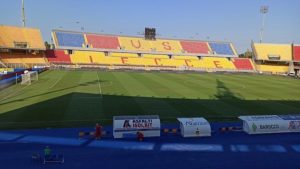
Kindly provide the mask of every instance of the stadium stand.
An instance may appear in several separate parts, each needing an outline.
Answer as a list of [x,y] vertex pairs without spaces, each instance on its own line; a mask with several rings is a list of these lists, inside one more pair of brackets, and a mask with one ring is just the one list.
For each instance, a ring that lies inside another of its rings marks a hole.
[[212,52],[210,50],[207,43],[205,42],[189,41],[180,41],[180,45],[181,44],[183,50],[188,53],[193,53],[197,54],[195,53],[202,54],[208,54]]
[[110,53],[115,55],[115,56],[107,55],[106,57],[104,52],[92,51],[84,51],[74,50],[72,54],[68,55],[62,50],[57,50],[52,53],[47,51],[47,57],[51,63],[57,63],[61,62],[65,63],[69,61],[68,59],[69,57],[72,64],[89,64],[112,65],[120,65],[143,66],[148,66],[171,67],[177,68],[184,67],[188,67],[208,69],[215,69],[238,70],[253,70],[251,63],[249,59],[242,59],[242,65],[244,61],[251,65],[247,67],[236,67],[231,60],[227,58],[209,57],[203,57],[200,59],[196,56],[174,56],[170,58],[166,55],[153,55],[147,54],[146,57],[137,57],[138,55],[134,53],[119,53],[124,56],[118,54],[116,58],[116,54],[117,53]]
[[48,62],[44,55],[45,47],[40,31],[40,30],[32,28],[28,28],[11,26],[0,25],[0,49],[1,47],[0,56],[0,62],[1,66],[6,65],[3,67],[24,68],[30,68],[36,66],[47,66]]
[[[6,30],[8,28],[1,26],[4,31],[11,31],[8,35],[1,32],[0,41],[1,47],[7,44],[6,48],[13,47],[12,42],[18,41],[30,44],[28,47],[42,47],[38,52],[35,48],[33,51],[28,50],[3,52],[0,53],[0,61],[7,65],[16,64],[22,64],[22,67],[32,67],[36,65],[49,65],[50,62],[53,65],[68,65],[77,67],[77,65],[106,66],[129,66],[129,68],[135,66],[143,67],[168,68],[173,68],[186,70],[192,68],[208,71],[209,69],[225,71],[230,70],[254,70],[254,66],[250,59],[242,59],[236,58],[236,53],[231,43],[227,42],[209,42],[186,40],[172,40],[168,39],[146,40],[141,37],[132,37],[94,34],[88,33],[82,33],[66,31],[52,31],[53,38],[56,49],[52,50],[48,49],[46,52],[39,30],[27,28],[20,28],[16,27],[12,29]],[[16,40],[12,35],[12,31],[16,31]],[[32,39],[36,43],[30,42]],[[3,39],[9,39],[4,42]],[[270,70],[265,67],[264,70]],[[7,38],[7,35],[12,36]]]
[[[21,67],[25,67],[27,68],[40,65],[47,65],[48,61],[47,60],[44,56],[44,54],[30,54],[12,53],[14,54],[7,53],[3,53],[1,54],[0,55],[0,60],[5,63],[5,64],[10,66],[14,65],[24,65]],[[12,66],[14,67],[16,66]]]
[[32,28],[26,28],[20,27],[8,26],[0,25],[0,48],[19,49],[30,49],[41,50],[45,50],[45,46],[41,35],[40,30]]
[[293,68],[292,59],[292,49],[293,49],[291,44],[280,44],[260,43],[252,43],[252,49],[256,63],[256,69],[260,72],[264,73],[281,74],[286,74],[290,73]]
[[263,73],[281,74],[287,73],[289,70],[289,66],[281,65],[263,65],[257,64],[256,66],[258,71],[262,72]]
[[114,36],[102,35],[90,34],[86,34],[87,43],[93,48],[108,49],[120,49],[119,40],[118,42],[118,37]]
[[70,47],[85,47],[85,41],[84,37],[82,33],[63,32],[55,32],[54,35],[54,39],[56,39],[57,45],[61,46]]
[[297,62],[300,62],[300,45],[293,45],[293,60]]
[[140,57],[135,53],[111,53],[106,56],[104,52],[94,51],[87,51],[73,50],[72,54],[67,54],[67,51],[61,50],[56,50],[52,51],[46,51],[46,55],[50,63],[75,64],[81,64],[85,65],[88,64],[111,65],[147,66],[164,67],[171,67],[178,68],[182,67],[199,68],[207,70],[209,69],[228,70],[243,70],[254,71],[254,66],[250,59],[242,58],[236,58],[212,57],[201,57],[200,59],[196,56],[184,56],[176,55],[171,58],[167,55],[159,55],[145,54]]
[[260,60],[277,61],[291,61],[292,59],[292,49],[290,44],[266,44],[258,43],[254,43],[253,42],[252,47],[254,54],[256,60]]
[[50,63],[61,63],[70,64],[71,62],[70,57],[67,53],[66,55],[67,52],[63,50],[47,50],[45,54],[46,54],[46,57]]
[[235,53],[230,43],[224,43],[214,42],[210,42],[209,44],[211,49],[213,53],[213,54],[222,55],[235,55]]
[[232,44],[228,42],[209,42],[185,40],[166,39],[146,40],[142,37],[119,36],[117,35],[106,35],[86,33],[65,31],[54,30],[53,35],[55,43],[55,47],[58,49],[69,49],[66,47],[73,48],[84,48],[99,49],[102,51],[112,51],[114,52],[118,51],[136,53],[160,54],[175,55],[194,54],[198,54],[201,56],[221,56],[226,55],[226,57],[236,57],[237,54]]
[[[69,57],[72,64],[94,64],[114,66],[130,66],[157,67],[188,68],[198,68],[206,70],[212,69],[223,70],[239,70],[254,71],[254,65],[250,59],[239,59],[232,44],[228,42],[209,42],[186,40],[174,40],[166,39],[146,40],[142,37],[135,37],[111,35],[105,35],[86,33],[79,33],[64,31],[53,31],[56,48],[73,50],[69,56],[59,51],[55,56],[61,55],[60,59],[64,57],[67,62]],[[47,56],[51,63],[55,62],[55,58]]]
[[246,58],[235,58],[233,59],[232,60],[232,61],[235,67],[239,70],[254,70],[253,65],[251,60]]

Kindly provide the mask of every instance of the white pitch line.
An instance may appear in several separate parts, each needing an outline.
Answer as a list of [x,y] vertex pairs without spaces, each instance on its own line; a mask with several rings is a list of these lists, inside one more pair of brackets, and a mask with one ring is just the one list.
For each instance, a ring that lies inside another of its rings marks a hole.
[[[12,98],[15,94],[20,92],[24,90],[23,89],[27,88],[27,87],[31,85],[27,85],[18,90],[8,95],[2,99],[0,101],[1,102],[11,97],[12,95]],[[17,85],[17,84],[16,83],[16,85]]]
[[57,83],[62,79],[65,74],[65,72],[60,78],[55,81],[55,83],[50,86],[49,89],[54,88],[52,87],[56,86]]
[[98,72],[95,73],[97,73],[98,83],[99,92],[101,96],[101,99],[103,97],[102,94],[102,90],[99,76]]

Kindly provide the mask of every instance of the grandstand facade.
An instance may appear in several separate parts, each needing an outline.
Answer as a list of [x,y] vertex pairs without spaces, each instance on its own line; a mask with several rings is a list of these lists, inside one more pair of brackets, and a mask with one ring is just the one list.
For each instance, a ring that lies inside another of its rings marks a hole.
[[9,26],[0,25],[0,66],[3,67],[29,68],[36,66],[44,66],[48,65],[47,57],[46,59],[45,55],[45,50],[46,50],[41,33],[39,29],[19,27]]
[[262,73],[281,74],[297,74],[298,71],[299,73],[299,45],[289,44],[280,44],[260,43],[252,43],[252,50],[254,54],[254,59],[256,67],[257,70]]
[[254,67],[252,61],[249,59],[243,59],[239,58],[232,43],[228,42],[211,42],[173,39],[165,39],[147,40],[142,37],[136,37],[112,35],[107,35],[88,33],[53,30],[52,35],[56,50],[46,52],[49,62],[53,64],[64,64],[87,65],[100,65],[112,67],[115,66],[144,67],[145,69],[158,68],[181,69],[186,70],[227,71],[254,71]]
[[46,49],[39,29],[8,26],[0,25],[0,67],[27,68],[31,68],[37,66],[66,66],[74,68],[87,67],[98,67],[110,69],[127,69],[156,70],[182,70],[203,71],[212,72],[216,71],[249,72],[257,72],[275,74],[281,74],[298,73],[300,68],[300,45],[294,44],[278,44],[256,43],[251,44],[254,55],[252,59],[248,58],[239,58],[234,46],[231,42],[215,41],[206,41],[175,39],[165,39],[147,40],[143,37],[112,35],[91,33],[56,30],[52,30],[52,37],[54,44],[54,49]]

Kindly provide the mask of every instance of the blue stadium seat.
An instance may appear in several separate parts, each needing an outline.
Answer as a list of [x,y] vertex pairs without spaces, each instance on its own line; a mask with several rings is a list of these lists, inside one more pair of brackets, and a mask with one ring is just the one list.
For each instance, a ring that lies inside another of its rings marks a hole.
[[70,33],[62,32],[55,32],[56,34],[56,36],[58,43],[59,46],[78,47],[82,47],[83,43],[84,45],[85,43],[84,39],[83,34]]
[[234,55],[234,52],[232,51],[230,43],[209,43],[210,46],[212,50],[213,51],[217,54],[226,55]]

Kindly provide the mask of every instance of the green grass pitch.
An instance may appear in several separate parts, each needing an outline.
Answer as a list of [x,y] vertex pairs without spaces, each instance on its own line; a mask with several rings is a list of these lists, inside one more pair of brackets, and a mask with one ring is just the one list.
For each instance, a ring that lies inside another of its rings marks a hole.
[[174,122],[177,117],[205,117],[212,121],[228,121],[237,120],[237,116],[244,115],[271,114],[295,114],[300,113],[300,81],[295,79],[284,77],[274,76],[243,74],[201,74],[191,73],[187,74],[165,73],[112,72],[82,71],[58,71],[50,70],[39,75],[39,81],[35,82],[28,86],[15,85],[0,91],[0,128],[68,127],[92,125],[96,122],[104,124],[110,124],[114,115],[147,115],[158,114],[163,122]]

